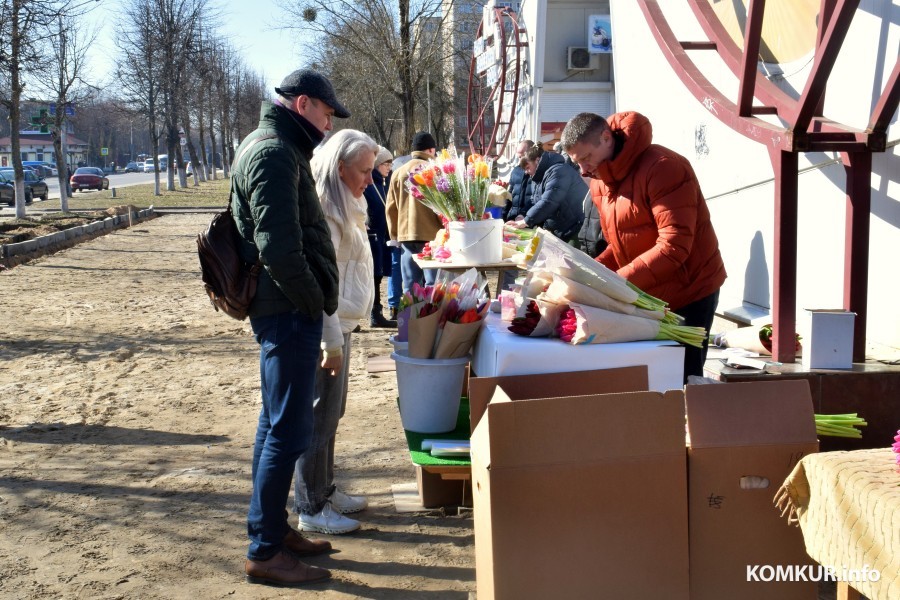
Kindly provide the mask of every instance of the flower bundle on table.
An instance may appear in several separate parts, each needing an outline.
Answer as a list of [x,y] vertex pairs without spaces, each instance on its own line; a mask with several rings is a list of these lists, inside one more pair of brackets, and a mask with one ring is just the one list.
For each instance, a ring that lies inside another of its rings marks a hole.
[[616,273],[561,240],[548,231],[538,228],[535,237],[537,241],[528,267],[529,273],[522,288],[524,314],[514,320],[510,331],[519,335],[536,336],[555,336],[570,344],[612,343],[660,339],[673,340],[700,348],[708,333],[704,328],[681,325],[683,318],[670,311],[665,302],[645,293]]
[[448,221],[467,221],[482,220],[491,202],[489,192],[492,161],[477,154],[469,155],[467,160],[445,149],[433,159],[417,167],[411,172],[405,184],[413,197]]
[[507,201],[511,200],[511,194],[508,190],[508,182],[501,180],[496,180],[489,185],[488,192],[488,198],[491,205],[498,207],[505,207]]
[[529,228],[517,228],[504,224],[502,233],[503,253],[504,258],[513,258],[516,263],[524,264],[532,258],[533,253],[538,241],[535,235],[535,229]]
[[416,255],[421,259],[426,260],[434,260],[440,262],[449,262],[452,258],[452,254],[447,244],[450,236],[445,223],[445,227],[439,230],[433,240],[426,242],[421,252]]
[[[715,336],[714,342],[716,346],[727,348],[737,348],[763,355],[771,355],[774,331],[772,323],[760,326],[741,327],[726,331]],[[795,351],[799,353],[801,349],[801,337],[796,334],[795,345]]]
[[896,460],[898,467],[898,472],[900,472],[900,430],[898,430],[897,434],[894,438],[894,444],[891,446],[895,454],[896,452]]
[[489,305],[485,282],[475,269],[471,269],[454,279],[449,272],[441,271],[434,286],[414,289],[414,294],[423,299],[411,305],[408,332],[409,356],[415,358],[456,358],[465,356],[469,353],[479,333]]

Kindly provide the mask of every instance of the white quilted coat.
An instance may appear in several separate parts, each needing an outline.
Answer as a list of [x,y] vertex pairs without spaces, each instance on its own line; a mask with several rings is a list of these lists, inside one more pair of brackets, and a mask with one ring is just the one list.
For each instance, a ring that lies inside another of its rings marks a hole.
[[370,316],[374,300],[373,260],[366,230],[367,206],[365,197],[353,198],[348,191],[346,205],[349,211],[347,222],[342,222],[326,212],[326,217],[331,233],[331,238],[335,249],[339,274],[339,299],[337,311],[332,315],[326,315],[324,321],[322,348],[330,353],[343,346],[343,334],[351,331],[359,324],[359,320]]

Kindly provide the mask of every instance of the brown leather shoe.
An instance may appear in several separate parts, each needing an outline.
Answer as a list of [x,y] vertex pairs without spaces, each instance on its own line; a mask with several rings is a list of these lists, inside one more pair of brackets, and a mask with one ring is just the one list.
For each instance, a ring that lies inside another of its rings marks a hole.
[[292,528],[285,537],[283,541],[284,548],[299,556],[307,556],[321,554],[329,551],[333,548],[329,540],[314,540],[303,537],[304,536]]
[[331,577],[331,573],[326,569],[306,564],[288,552],[280,551],[273,558],[263,561],[246,560],[245,565],[246,578],[249,583],[269,585],[283,587],[296,587],[326,580]]

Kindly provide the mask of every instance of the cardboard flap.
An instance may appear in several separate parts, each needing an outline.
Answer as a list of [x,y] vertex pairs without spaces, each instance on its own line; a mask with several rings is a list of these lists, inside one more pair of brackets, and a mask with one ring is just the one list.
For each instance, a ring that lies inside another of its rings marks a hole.
[[813,406],[808,381],[804,379],[795,380],[730,383],[722,385],[689,385],[685,387],[685,397],[691,448],[699,448],[804,443],[813,443],[817,441]]
[[573,396],[649,390],[647,365],[585,371],[491,377],[474,377],[469,379],[470,419],[473,433],[488,404],[492,399],[498,386],[502,386],[509,399],[516,400],[562,396]]
[[669,392],[638,392],[512,401],[502,389],[496,391],[498,402],[491,402],[473,437],[473,448],[478,440],[489,443],[491,468],[504,467],[589,463],[607,459],[684,453],[684,404],[682,392],[678,390]]

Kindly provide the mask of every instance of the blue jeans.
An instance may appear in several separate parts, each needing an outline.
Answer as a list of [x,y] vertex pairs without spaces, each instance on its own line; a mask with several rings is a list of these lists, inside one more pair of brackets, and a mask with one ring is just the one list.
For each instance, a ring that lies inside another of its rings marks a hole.
[[415,262],[413,257],[424,249],[425,242],[401,242],[402,253],[401,260],[402,288],[404,293],[410,291],[414,282],[424,285],[432,285],[435,283],[438,269],[432,269],[422,270]]
[[294,483],[294,510],[299,514],[314,515],[320,512],[335,489],[333,481],[335,437],[339,422],[345,412],[348,389],[351,347],[350,333],[344,334],[343,359],[341,370],[333,376],[330,369],[317,368],[316,377],[316,396],[313,404],[314,426],[312,439],[308,448],[300,457],[296,464]]
[[401,262],[402,251],[400,247],[390,247],[391,257],[391,273],[388,282],[388,306],[395,309],[399,307],[401,298],[403,292]]
[[260,348],[260,372],[262,404],[253,452],[252,473],[253,486],[247,520],[248,535],[250,542],[247,557],[252,560],[266,560],[278,553],[289,530],[286,508],[295,463],[309,445],[313,435],[313,401],[316,371],[320,352],[319,347],[323,329],[323,316],[315,318],[294,311],[252,319],[250,323]]

